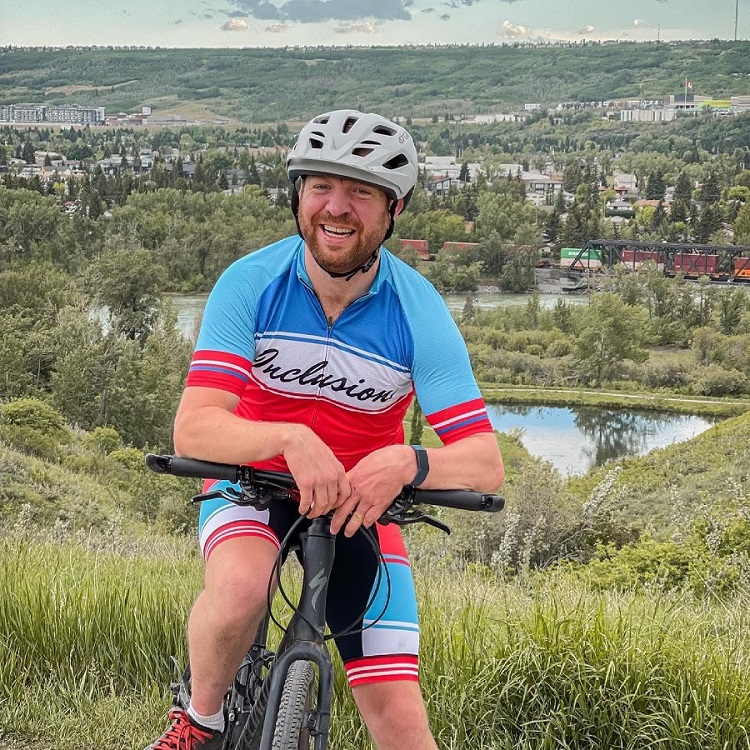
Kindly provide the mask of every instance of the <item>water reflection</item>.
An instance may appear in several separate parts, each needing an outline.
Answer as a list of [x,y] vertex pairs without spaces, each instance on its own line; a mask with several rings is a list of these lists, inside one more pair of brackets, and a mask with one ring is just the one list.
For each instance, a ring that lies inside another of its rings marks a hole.
[[580,407],[571,408],[553,407],[488,405],[490,418],[495,429],[506,432],[515,428],[522,432],[522,443],[531,454],[549,460],[564,474],[581,474],[612,459],[645,454],[657,448],[684,441],[696,436],[716,423],[717,419],[687,415]]

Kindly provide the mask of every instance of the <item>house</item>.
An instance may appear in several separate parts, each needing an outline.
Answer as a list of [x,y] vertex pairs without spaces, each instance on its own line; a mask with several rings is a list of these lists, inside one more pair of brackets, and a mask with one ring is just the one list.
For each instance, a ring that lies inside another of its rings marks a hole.
[[530,171],[528,172],[522,172],[520,178],[526,188],[527,192],[547,196],[551,196],[563,189],[564,182],[562,176],[553,175],[549,175],[536,171]]

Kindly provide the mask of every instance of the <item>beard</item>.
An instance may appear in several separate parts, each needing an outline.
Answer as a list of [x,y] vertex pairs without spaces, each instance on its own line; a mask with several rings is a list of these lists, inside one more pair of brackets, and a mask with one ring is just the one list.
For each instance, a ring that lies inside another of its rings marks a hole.
[[[308,219],[301,210],[298,217],[301,234],[316,263],[327,272],[333,274],[346,274],[357,269],[366,263],[383,241],[390,226],[390,217],[387,212],[367,230],[355,215],[347,214],[335,218],[323,210]],[[335,226],[344,226],[356,231],[346,243],[333,240],[327,244],[322,226],[328,224]]]

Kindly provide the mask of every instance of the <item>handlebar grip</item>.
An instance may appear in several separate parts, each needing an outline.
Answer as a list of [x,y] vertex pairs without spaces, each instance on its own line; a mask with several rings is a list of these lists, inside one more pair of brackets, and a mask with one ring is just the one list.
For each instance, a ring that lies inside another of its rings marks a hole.
[[468,490],[429,490],[415,489],[415,500],[419,503],[470,511],[495,512],[501,511],[505,504],[504,497],[488,493],[480,493]]
[[227,480],[231,482],[237,482],[240,475],[240,466],[217,463],[177,456],[149,454],[145,456],[146,464],[148,468],[157,473],[170,474],[181,477]]

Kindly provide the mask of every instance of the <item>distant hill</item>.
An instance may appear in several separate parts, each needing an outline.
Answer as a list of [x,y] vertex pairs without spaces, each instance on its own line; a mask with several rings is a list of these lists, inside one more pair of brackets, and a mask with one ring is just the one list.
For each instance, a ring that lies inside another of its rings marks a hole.
[[696,94],[721,98],[750,93],[750,42],[715,42],[583,44],[570,46],[473,46],[410,48],[203,49],[85,49],[39,50],[0,49],[0,103],[83,104],[104,107],[109,112],[134,112],[144,105],[152,106],[155,114],[184,113],[195,119],[228,118],[245,124],[303,120],[328,109],[346,107],[377,110],[388,116],[424,117],[509,112],[534,102],[548,107],[562,101],[597,101],[641,97],[652,100],[681,92],[688,77]]

